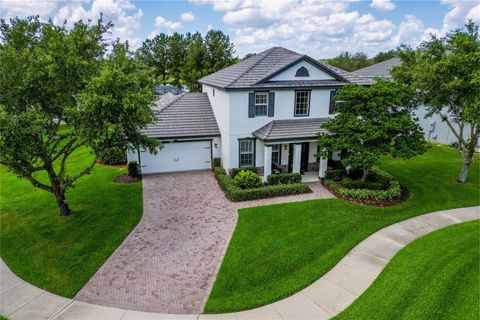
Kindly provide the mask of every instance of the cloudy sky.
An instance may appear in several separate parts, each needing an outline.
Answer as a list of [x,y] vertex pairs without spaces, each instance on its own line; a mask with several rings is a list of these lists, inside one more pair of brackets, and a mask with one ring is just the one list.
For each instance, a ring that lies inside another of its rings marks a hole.
[[110,0],[0,0],[1,18],[22,17],[39,14],[42,19],[52,18],[56,22],[95,19],[103,12],[104,16],[115,24],[112,35],[130,43],[134,48],[139,46],[145,38],[151,37],[160,32],[197,32],[205,33],[210,29],[219,29],[228,34],[235,45],[237,55],[242,56],[250,52],[259,52],[273,46],[282,46],[318,58],[326,58],[334,56],[343,51],[357,52],[362,51],[372,55],[380,51],[392,49],[402,43],[416,45],[430,33],[443,34],[454,28],[461,27],[469,18],[480,23],[480,0],[401,1],[387,0],[376,0],[360,1],[356,0],[338,1],[308,0],[231,0],[225,1],[211,0],[155,1]]

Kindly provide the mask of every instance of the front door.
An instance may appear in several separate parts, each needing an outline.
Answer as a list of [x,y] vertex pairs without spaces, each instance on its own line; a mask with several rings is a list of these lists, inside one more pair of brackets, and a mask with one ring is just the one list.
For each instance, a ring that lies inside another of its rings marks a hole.
[[[310,143],[309,142],[305,142],[301,144],[301,158],[300,169],[301,173],[309,171],[308,170],[308,165],[309,147]],[[289,144],[288,171],[290,174],[293,170],[293,163],[294,145],[292,142],[291,144]]]

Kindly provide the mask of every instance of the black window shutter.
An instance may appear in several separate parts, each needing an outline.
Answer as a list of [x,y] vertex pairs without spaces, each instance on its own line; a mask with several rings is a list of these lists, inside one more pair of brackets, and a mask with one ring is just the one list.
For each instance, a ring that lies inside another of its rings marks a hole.
[[273,117],[274,115],[275,96],[275,92],[269,92],[268,105],[268,117]]
[[253,93],[249,93],[249,98],[248,113],[248,117],[250,118],[254,118],[255,116],[255,94]]
[[331,114],[335,113],[335,108],[336,106],[335,99],[334,99],[337,93],[336,90],[332,90],[331,92],[330,90],[330,95],[329,110],[329,114]]

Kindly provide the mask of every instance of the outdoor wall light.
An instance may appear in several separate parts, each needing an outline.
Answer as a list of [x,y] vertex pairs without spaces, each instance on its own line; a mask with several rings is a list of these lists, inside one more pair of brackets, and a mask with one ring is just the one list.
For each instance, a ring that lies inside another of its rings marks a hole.
[[218,144],[216,142],[214,145],[215,148],[218,148]]

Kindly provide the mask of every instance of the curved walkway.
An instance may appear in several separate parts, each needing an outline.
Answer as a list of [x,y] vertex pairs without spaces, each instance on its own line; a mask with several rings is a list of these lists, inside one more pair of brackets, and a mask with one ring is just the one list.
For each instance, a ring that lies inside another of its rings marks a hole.
[[269,305],[251,310],[228,314],[210,315],[206,314],[194,315],[148,313],[101,306],[60,297],[33,286],[20,279],[0,259],[0,315],[8,316],[10,320],[23,319],[87,320],[92,319],[138,320],[185,319],[238,319],[277,319],[281,320],[296,319],[327,319],[338,314],[367,289],[390,259],[402,248],[412,241],[421,236],[446,226],[480,218],[480,206],[440,211],[419,216],[391,225],[370,236],[355,247],[330,271],[310,286],[289,297]]

